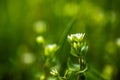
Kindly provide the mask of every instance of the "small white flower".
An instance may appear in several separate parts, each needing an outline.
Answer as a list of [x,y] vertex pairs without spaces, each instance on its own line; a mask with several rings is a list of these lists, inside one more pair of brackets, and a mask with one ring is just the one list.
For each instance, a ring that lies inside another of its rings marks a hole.
[[80,33],[78,33],[74,35],[78,40],[82,40],[84,38],[85,32],[84,34]]
[[46,56],[51,55],[53,55],[50,53],[54,53],[58,50],[59,46],[56,44],[50,44],[46,46],[45,47],[45,54]]
[[68,35],[68,41],[71,42],[78,41],[78,42],[82,41],[85,35],[85,33],[78,33],[74,34]]
[[53,70],[49,73],[52,74],[54,76],[58,76],[59,73],[58,72],[56,69],[51,69]]
[[52,51],[58,46],[55,44],[51,44],[47,46],[49,47],[48,48]]
[[68,35],[68,38],[71,42],[72,40],[72,35]]

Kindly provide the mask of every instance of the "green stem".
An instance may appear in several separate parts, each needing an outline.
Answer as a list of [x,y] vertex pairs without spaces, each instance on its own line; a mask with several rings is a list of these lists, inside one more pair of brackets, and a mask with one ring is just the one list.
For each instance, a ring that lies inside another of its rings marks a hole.
[[[84,57],[82,56],[79,57],[80,70],[80,71],[84,70]],[[79,80],[85,80],[85,76],[84,73],[80,73],[78,79]]]

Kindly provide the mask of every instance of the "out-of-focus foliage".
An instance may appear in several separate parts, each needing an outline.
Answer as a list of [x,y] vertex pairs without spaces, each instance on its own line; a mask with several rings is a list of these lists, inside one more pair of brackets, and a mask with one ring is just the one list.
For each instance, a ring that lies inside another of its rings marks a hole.
[[[89,46],[89,49],[86,55],[87,59],[88,66],[88,70],[86,73],[86,80],[120,80],[120,62],[119,64],[120,58],[120,27],[119,29],[120,19],[119,21],[120,15],[119,7],[120,1],[118,0],[0,0],[0,80],[57,80],[49,74],[52,68],[56,68],[60,73],[60,75],[64,75],[65,71],[67,67],[67,62],[70,57],[76,63],[76,58],[70,55],[70,46],[67,41],[65,37],[69,34],[74,33],[86,33],[86,39]],[[73,20],[75,20],[71,28],[66,26],[72,23]]]

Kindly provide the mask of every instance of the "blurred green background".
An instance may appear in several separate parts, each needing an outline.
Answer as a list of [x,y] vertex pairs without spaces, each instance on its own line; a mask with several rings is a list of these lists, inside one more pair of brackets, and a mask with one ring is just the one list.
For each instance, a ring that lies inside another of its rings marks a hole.
[[[76,19],[69,34],[74,33],[86,33],[86,39],[88,43],[89,47],[89,49],[87,55],[87,61],[89,66],[88,70],[87,79],[88,80],[103,80],[99,77],[103,77],[107,80],[120,80],[120,61],[120,31],[119,27],[120,23],[120,12],[119,8],[120,2],[119,0],[0,0],[0,80],[55,80],[50,77],[49,70],[49,68],[53,66],[45,66],[45,69],[44,66],[45,60],[50,57],[45,58],[44,53],[44,48],[42,43],[38,40],[37,42],[38,36],[42,36],[42,41],[45,45],[49,44],[53,44],[55,43],[59,45],[59,43],[64,33],[63,33],[68,25],[72,20]],[[69,46],[66,40],[65,43],[62,48],[60,54],[56,56],[51,56],[59,58],[57,63],[61,69],[60,70],[62,76],[64,73],[65,68],[66,70],[67,57],[69,57],[70,45]]]

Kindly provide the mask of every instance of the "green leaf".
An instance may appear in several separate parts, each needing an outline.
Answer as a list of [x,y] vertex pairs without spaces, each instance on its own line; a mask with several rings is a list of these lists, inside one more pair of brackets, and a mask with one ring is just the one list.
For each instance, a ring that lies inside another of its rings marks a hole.
[[68,60],[68,64],[67,64],[70,70],[73,71],[79,71],[80,69],[80,65],[76,63],[73,63],[69,58]]
[[65,78],[65,80],[77,80],[77,78],[76,71],[72,71],[68,69],[67,71],[66,69],[66,72],[64,76]]
[[73,20],[69,23],[67,27],[63,33],[61,38],[59,42],[60,48],[57,53],[56,55],[60,55],[60,54],[62,50],[64,45],[67,38],[68,33],[70,32],[72,28],[74,23],[76,20],[75,19]]
[[85,42],[84,44],[81,48],[81,52],[83,55],[87,55],[86,54],[88,50],[88,46]]

